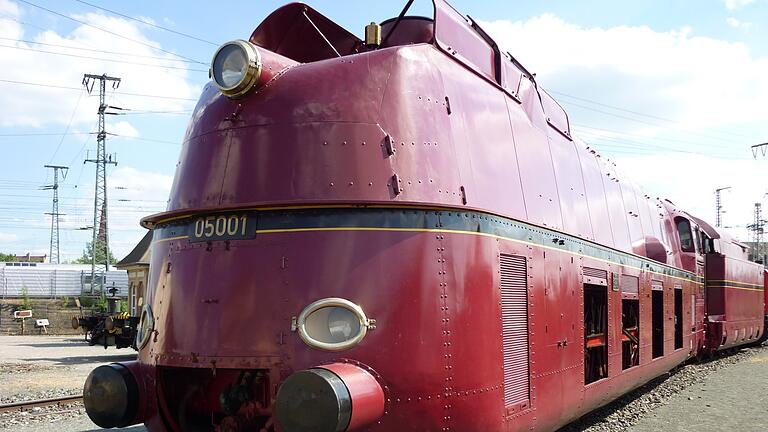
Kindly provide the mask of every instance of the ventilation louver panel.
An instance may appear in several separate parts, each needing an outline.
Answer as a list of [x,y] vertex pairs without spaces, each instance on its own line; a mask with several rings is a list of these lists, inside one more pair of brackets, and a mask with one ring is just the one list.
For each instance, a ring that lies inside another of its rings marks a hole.
[[500,254],[500,283],[502,315],[504,373],[504,397],[506,406],[518,404],[528,401],[530,397],[529,380],[528,326],[527,289],[527,266],[525,257]]
[[620,283],[622,292],[631,293],[639,293],[639,278],[635,276],[627,275],[621,275]]

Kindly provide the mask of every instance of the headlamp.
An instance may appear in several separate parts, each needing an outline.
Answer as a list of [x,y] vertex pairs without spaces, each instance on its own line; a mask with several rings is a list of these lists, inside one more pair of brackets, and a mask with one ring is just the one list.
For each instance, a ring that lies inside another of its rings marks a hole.
[[348,300],[340,298],[326,298],[314,302],[306,307],[295,320],[293,330],[298,332],[302,340],[311,347],[331,351],[338,351],[350,348],[358,344],[365,336],[367,331],[375,328],[375,320],[367,318],[361,307]]
[[150,307],[147,303],[143,308],[136,335],[136,347],[139,351],[147,344],[154,329],[154,318]]
[[224,44],[215,52],[211,65],[210,74],[213,81],[223,94],[231,98],[238,98],[249,92],[258,80],[262,67],[261,57],[257,49],[249,42],[242,40],[234,40]]

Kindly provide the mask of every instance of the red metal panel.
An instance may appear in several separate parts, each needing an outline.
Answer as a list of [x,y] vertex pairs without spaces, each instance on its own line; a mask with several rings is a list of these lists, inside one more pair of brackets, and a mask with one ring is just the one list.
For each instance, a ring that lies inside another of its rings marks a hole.
[[495,81],[494,52],[490,45],[471,27],[471,23],[451,6],[443,0],[435,0],[435,39],[438,46],[450,56],[453,56],[468,67],[490,80]]
[[[725,289],[721,288],[710,288],[709,283],[706,289],[706,306],[707,314],[716,320],[725,319]],[[706,254],[705,259],[706,278],[708,281],[721,280],[725,280],[725,256],[718,254]]]
[[[480,80],[469,71],[459,70],[458,73],[443,74],[441,78],[447,95],[451,102],[451,114],[447,116],[456,158],[452,163],[460,168],[459,176],[465,189],[466,204],[475,207],[485,207],[494,204],[503,214],[518,218],[525,218],[525,207],[516,151],[516,144],[510,122],[505,94],[497,91],[491,84]],[[443,70],[450,67],[450,62],[441,55],[435,61],[439,69]],[[500,166],[505,167],[505,173],[500,176],[497,171]],[[510,101],[511,108],[518,109],[516,103]],[[500,135],[489,131],[504,131]],[[459,193],[455,188],[451,193]]]
[[337,57],[337,53],[344,55],[353,54],[362,42],[356,36],[307,5],[298,3],[291,3],[276,10],[263,21],[252,34],[250,38],[251,42],[300,62],[308,62]]
[[503,334],[504,370],[504,398],[506,406],[517,405],[530,399],[529,377],[528,336],[528,312],[527,303],[528,299],[526,257],[501,254],[499,259],[500,265],[500,281]]
[[643,227],[640,220],[640,214],[638,207],[635,187],[629,182],[624,179],[620,179],[619,183],[624,204],[625,212],[625,216],[629,228],[630,240],[632,247],[632,252],[643,256],[646,254],[645,247],[645,243]]
[[570,129],[568,116],[563,108],[545,91],[539,87],[539,91],[543,108],[548,122],[550,126],[562,134],[567,138],[570,139]]
[[549,141],[561,210],[568,217],[563,217],[563,229],[567,232],[575,234],[581,237],[590,239],[594,239],[589,209],[585,196],[584,181],[575,143],[558,134],[551,137]]
[[506,59],[502,60],[502,87],[513,96],[517,97],[519,91],[521,80],[524,79],[524,73],[514,64]]
[[605,194],[605,199],[607,203],[611,223],[610,225],[613,231],[614,245],[618,250],[628,251],[632,250],[626,211],[621,189],[619,183],[615,170],[611,164],[598,159],[601,167],[602,176]]
[[[440,68],[433,63],[436,59],[449,67],[456,67],[455,63],[429,46],[415,46],[399,49],[394,57],[385,91],[381,97],[381,113],[378,121],[384,133],[391,136],[393,150],[390,154],[379,149],[378,160],[390,169],[390,175],[397,174],[401,182],[402,193],[396,197],[400,200],[410,200],[424,202],[440,202],[453,205],[463,205],[460,194],[461,183],[451,122],[453,115],[448,114],[446,97],[450,97],[443,86]],[[458,107],[455,100],[452,108],[469,112],[463,107]]]
[[[556,229],[562,229],[563,223],[551,155],[546,134],[537,128],[532,128],[522,126],[513,130],[522,186],[527,214],[527,220],[533,223]],[[527,123],[524,112],[510,104],[510,117],[513,125]]]
[[582,142],[576,140],[577,150],[577,155],[581,164],[582,178],[584,183],[585,193],[584,197],[588,207],[592,226],[593,240],[599,243],[611,246],[614,246],[614,239],[603,184],[603,176],[595,154],[595,150],[588,150]]
[[171,199],[168,205],[168,209],[206,207],[220,205],[221,191],[228,158],[229,142],[229,132],[223,131],[194,138],[186,142],[180,155],[171,192]]

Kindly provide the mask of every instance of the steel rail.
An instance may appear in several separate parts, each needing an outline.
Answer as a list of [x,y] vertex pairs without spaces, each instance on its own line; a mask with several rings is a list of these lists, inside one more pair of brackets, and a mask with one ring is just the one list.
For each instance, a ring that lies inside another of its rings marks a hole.
[[28,411],[35,407],[41,407],[53,405],[61,405],[67,403],[81,402],[83,397],[81,393],[80,395],[69,396],[45,399],[34,400],[14,402],[14,403],[0,405],[0,413],[18,411]]

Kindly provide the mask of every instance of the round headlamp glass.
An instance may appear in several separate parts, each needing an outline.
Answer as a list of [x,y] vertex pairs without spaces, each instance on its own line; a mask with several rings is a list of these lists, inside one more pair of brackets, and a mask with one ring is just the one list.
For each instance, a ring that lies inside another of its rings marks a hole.
[[297,320],[297,329],[302,340],[312,347],[332,351],[337,351],[350,348],[358,344],[366,334],[370,324],[362,309],[357,305],[345,299],[337,298],[326,298],[315,302],[306,307],[299,316]]
[[140,350],[147,344],[154,329],[154,318],[151,309],[149,305],[145,305],[142,311],[136,335],[136,347]]
[[247,41],[237,40],[223,44],[216,52],[211,63],[211,78],[222,93],[229,97],[235,97],[242,96],[250,90],[258,79],[261,67],[261,59],[255,47]]

